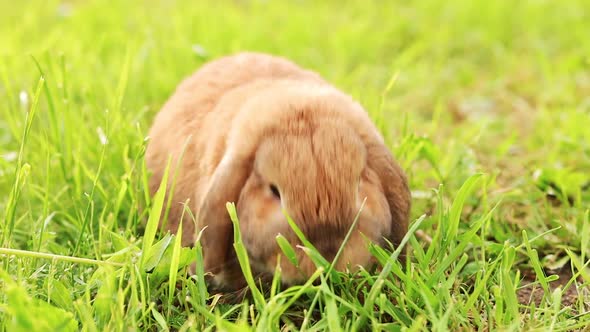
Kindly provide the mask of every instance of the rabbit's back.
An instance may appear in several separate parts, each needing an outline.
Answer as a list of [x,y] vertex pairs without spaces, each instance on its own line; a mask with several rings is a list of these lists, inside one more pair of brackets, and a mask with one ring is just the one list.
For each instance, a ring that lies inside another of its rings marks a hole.
[[[224,135],[228,128],[208,128],[206,119],[214,110],[219,101],[229,92],[237,88],[261,80],[290,79],[325,83],[316,73],[303,69],[287,59],[259,53],[245,52],[220,58],[207,63],[179,84],[171,97],[164,105],[155,118],[149,133],[150,140],[146,153],[146,166],[152,174],[150,178],[150,189],[152,196],[160,185],[168,158],[172,158],[171,169],[169,177],[171,182],[177,163],[182,154],[182,164],[176,179],[174,196],[168,219],[168,228],[175,233],[184,207],[180,204],[190,198],[195,205],[195,192],[199,192],[199,188],[206,185],[206,171],[203,167],[211,166],[198,161],[207,153],[220,154],[210,150],[216,135]],[[194,224],[185,222],[183,244],[188,245],[194,241]]]

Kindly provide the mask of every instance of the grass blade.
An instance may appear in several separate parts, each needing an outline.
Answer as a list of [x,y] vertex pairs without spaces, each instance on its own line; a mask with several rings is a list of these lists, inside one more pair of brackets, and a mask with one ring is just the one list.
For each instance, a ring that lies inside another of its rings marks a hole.
[[[384,266],[370,290],[363,306],[364,312],[371,312],[375,301],[384,284],[384,280],[390,273],[394,264],[411,236],[413,236],[416,231],[424,221],[427,215],[423,215],[413,223],[399,245],[391,255],[385,266]],[[353,326],[353,330],[358,330],[365,322],[367,318],[364,314],[356,320]]]
[[2,240],[3,246],[9,247],[10,240],[15,224],[15,214],[26,175],[29,173],[30,165],[24,163],[23,161],[25,148],[30,132],[34,118],[38,108],[41,90],[45,85],[45,81],[43,77],[41,77],[38,82],[36,90],[34,95],[33,102],[29,110],[26,114],[25,125],[20,143],[19,151],[17,159],[17,163],[15,171],[15,178],[13,186],[8,198],[8,202],[6,206],[5,214],[3,224]]
[[180,254],[182,237],[182,223],[180,223],[175,239],[173,248],[172,257],[170,265],[169,276],[168,302],[168,313],[167,315],[170,319],[170,313],[172,305],[172,301],[175,293],[176,287],[176,282],[178,271]]
[[299,264],[296,253],[294,249],[288,241],[281,233],[276,236],[276,240],[279,246],[286,257],[295,267],[299,267]]
[[476,184],[483,174],[477,173],[468,178],[464,183],[460,189],[454,200],[450,211],[447,231],[444,233],[443,240],[443,247],[447,244],[453,239],[455,238],[458,232],[461,214],[465,201],[467,197],[473,190]]
[[264,296],[258,288],[254,280],[251,269],[248,256],[247,251],[241,239],[241,236],[237,214],[234,203],[227,203],[226,206],[233,224],[234,234],[234,246],[238,259],[241,268],[249,288],[253,295],[255,304],[258,310],[261,312],[263,311],[266,303]]
[[150,214],[146,226],[143,239],[141,260],[140,265],[141,269],[145,271],[145,265],[154,241],[157,231],[162,211],[165,195],[167,188],[167,181],[171,160],[169,157],[162,180],[153,200],[153,204],[150,210]]

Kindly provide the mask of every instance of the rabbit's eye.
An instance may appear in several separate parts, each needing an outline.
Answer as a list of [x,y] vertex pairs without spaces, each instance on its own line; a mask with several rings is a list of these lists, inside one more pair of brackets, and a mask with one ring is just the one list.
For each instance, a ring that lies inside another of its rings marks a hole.
[[280,193],[277,187],[275,186],[277,185],[271,184],[270,187],[270,189],[272,193],[275,197],[275,198],[279,199],[281,198]]

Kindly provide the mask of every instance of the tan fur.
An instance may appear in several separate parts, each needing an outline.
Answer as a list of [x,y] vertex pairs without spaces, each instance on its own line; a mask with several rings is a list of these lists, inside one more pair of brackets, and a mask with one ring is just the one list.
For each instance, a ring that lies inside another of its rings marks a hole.
[[[206,227],[201,237],[206,271],[213,274],[217,285],[232,289],[243,286],[232,245],[234,232],[225,207],[226,202],[236,202],[243,239],[256,273],[273,273],[280,250],[275,241],[276,234],[283,234],[294,246],[300,243],[282,215],[283,207],[310,240],[327,259],[333,258],[362,204],[366,200],[357,227],[337,265],[341,270],[348,265],[367,265],[370,259],[364,238],[383,245],[385,238],[397,246],[407,231],[410,205],[410,197],[405,176],[394,160],[368,115],[358,103],[326,82],[317,74],[302,69],[286,59],[255,53],[242,53],[209,62],[182,83],[154,120],[146,157],[148,169],[154,173],[149,182],[153,194],[161,181],[168,156],[172,156],[173,171],[184,145],[188,141],[176,185],[167,228],[176,232],[182,212],[182,202],[190,199],[189,206],[196,218],[195,222],[185,215],[183,245],[192,245],[197,232]],[[290,283],[300,282],[313,273],[315,267],[300,250],[300,270],[296,269],[282,256],[283,281]],[[280,190],[281,199],[276,199],[269,188],[272,183]]]

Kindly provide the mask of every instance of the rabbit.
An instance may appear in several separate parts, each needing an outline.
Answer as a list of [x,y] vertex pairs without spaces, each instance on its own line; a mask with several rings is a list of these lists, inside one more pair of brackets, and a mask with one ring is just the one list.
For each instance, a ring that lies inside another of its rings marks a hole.
[[[203,265],[212,285],[222,289],[238,289],[246,285],[233,248],[233,226],[226,207],[227,202],[235,202],[242,240],[247,251],[252,270],[258,275],[273,275],[280,255],[281,281],[288,285],[304,282],[317,269],[303,250],[296,249],[301,243],[287,221],[285,214],[289,216],[324,257],[330,261],[334,258],[360,210],[358,221],[335,266],[339,270],[372,264],[374,260],[368,249],[368,243],[399,245],[408,228],[411,203],[407,177],[395,160],[368,114],[359,103],[326,81],[318,73],[305,69],[284,57],[254,52],[240,52],[211,60],[182,82],[154,119],[146,152],[146,166],[151,173],[150,190],[153,195],[160,185],[167,162],[171,156],[170,180],[179,166],[173,193],[169,185],[167,194],[173,197],[167,220],[159,226],[176,233],[183,215],[183,246],[193,246],[198,237],[203,251]],[[296,250],[299,263],[296,267],[283,254],[275,239],[281,233]]]

